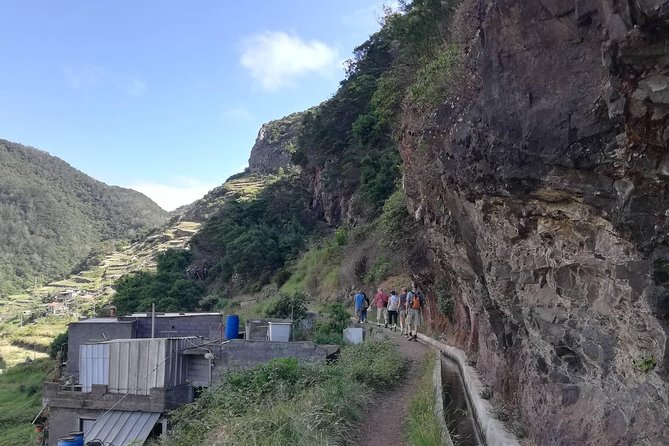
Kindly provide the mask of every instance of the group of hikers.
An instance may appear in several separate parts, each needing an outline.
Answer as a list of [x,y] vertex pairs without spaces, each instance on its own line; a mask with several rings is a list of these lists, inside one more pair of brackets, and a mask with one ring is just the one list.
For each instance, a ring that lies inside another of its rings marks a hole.
[[358,290],[354,297],[354,305],[358,323],[367,323],[367,313],[370,307],[374,306],[376,309],[376,320],[377,326],[381,326],[382,318],[384,326],[396,332],[399,324],[400,333],[412,341],[417,341],[418,328],[422,321],[422,311],[425,304],[424,296],[415,284],[414,284],[410,292],[404,287],[399,295],[393,290],[389,295],[380,287],[371,302],[363,290]]

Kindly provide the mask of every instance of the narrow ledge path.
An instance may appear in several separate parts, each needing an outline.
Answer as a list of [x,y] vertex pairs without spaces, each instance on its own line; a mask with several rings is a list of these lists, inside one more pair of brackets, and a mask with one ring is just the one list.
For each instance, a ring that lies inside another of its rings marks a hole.
[[420,369],[423,359],[430,348],[419,342],[410,341],[399,333],[386,329],[373,326],[374,337],[383,337],[396,346],[400,353],[409,360],[409,367],[407,373],[397,385],[385,392],[379,393],[368,410],[354,437],[355,443],[359,446],[401,446],[406,444],[403,430],[412,394],[412,388],[406,377],[420,374]]

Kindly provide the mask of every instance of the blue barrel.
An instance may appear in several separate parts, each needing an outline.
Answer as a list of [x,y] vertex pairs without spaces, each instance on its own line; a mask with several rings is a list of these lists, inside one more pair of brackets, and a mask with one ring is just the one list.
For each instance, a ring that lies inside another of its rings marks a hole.
[[68,435],[76,439],[77,440],[76,445],[77,446],[84,446],[84,433],[80,431],[78,432],[69,432]]
[[65,436],[67,437],[61,437],[58,441],[57,445],[60,446],[77,446],[77,440],[75,437],[69,436]]
[[239,315],[230,314],[232,315],[227,315],[226,319],[225,338],[229,340],[233,339],[237,339],[239,334]]

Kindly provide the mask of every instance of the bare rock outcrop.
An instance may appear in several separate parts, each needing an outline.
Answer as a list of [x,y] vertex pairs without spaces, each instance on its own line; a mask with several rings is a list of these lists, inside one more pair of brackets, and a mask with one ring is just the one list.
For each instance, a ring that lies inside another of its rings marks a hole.
[[277,120],[272,121],[262,125],[250,154],[248,171],[251,173],[275,173],[280,169],[286,169],[294,167],[291,160],[291,156],[295,151],[297,147],[297,139],[303,127],[303,117],[307,111],[292,114]]
[[[665,0],[466,0],[460,5],[454,25],[462,52],[461,71],[453,80],[450,95],[428,123],[409,106],[405,113],[401,150],[407,172],[405,186],[415,217],[423,223],[425,245],[429,248],[430,264],[415,266],[415,272],[426,284],[440,282],[455,305],[451,322],[458,342],[477,358],[477,368],[499,394],[516,407],[537,445],[660,445],[669,442],[669,102],[669,2]],[[433,323],[439,322],[433,306]]]

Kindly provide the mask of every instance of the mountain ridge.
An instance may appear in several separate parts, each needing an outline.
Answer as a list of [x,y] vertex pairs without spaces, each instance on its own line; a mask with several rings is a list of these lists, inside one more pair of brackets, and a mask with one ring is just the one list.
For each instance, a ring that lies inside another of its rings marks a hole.
[[61,276],[86,257],[97,244],[106,240],[129,238],[167,220],[167,213],[149,198],[139,192],[117,186],[110,186],[85,174],[61,159],[43,150],[0,139],[0,248],[0,293],[14,292],[31,285]]

